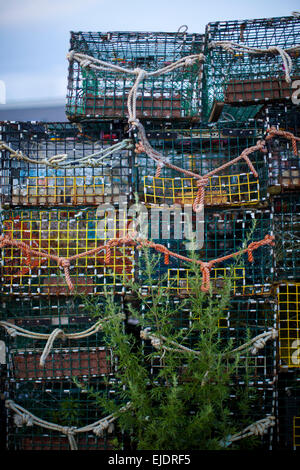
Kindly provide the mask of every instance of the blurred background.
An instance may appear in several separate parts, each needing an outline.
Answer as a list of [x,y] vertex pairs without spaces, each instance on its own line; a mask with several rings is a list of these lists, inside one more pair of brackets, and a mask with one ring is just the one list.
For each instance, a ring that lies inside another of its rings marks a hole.
[[67,72],[68,64],[66,57],[69,47],[69,31],[127,31],[177,31],[181,25],[186,24],[189,32],[204,32],[206,24],[212,21],[219,21],[232,19],[259,18],[277,16],[289,16],[292,11],[299,10],[299,0],[253,0],[249,3],[238,0],[215,0],[211,2],[200,0],[83,0],[0,0],[0,88],[2,88],[2,99],[0,99],[0,120],[65,120],[64,110],[67,81]]

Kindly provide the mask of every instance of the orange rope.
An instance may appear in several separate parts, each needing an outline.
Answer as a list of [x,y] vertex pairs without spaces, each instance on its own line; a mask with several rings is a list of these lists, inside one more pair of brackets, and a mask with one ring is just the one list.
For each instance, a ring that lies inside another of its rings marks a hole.
[[144,246],[152,248],[158,252],[164,254],[164,260],[165,264],[169,264],[169,258],[171,256],[186,262],[195,263],[199,265],[202,273],[202,283],[201,290],[206,293],[210,288],[210,271],[214,265],[236,256],[247,252],[249,262],[253,262],[253,251],[264,245],[269,245],[274,246],[274,236],[266,235],[265,238],[257,242],[250,243],[248,247],[235,253],[228,255],[206,262],[199,260],[194,260],[171,251],[162,244],[157,244],[147,239],[143,239],[135,235],[129,236],[121,238],[112,239],[106,244],[85,252],[66,258],[33,249],[30,246],[23,242],[10,239],[8,236],[0,236],[0,249],[8,246],[12,246],[17,248],[24,252],[27,258],[30,255],[42,257],[54,260],[57,264],[63,268],[65,277],[69,289],[72,293],[74,289],[70,275],[70,270],[71,262],[82,257],[93,255],[105,249],[105,264],[109,264],[111,255],[111,248],[130,243],[140,248]]

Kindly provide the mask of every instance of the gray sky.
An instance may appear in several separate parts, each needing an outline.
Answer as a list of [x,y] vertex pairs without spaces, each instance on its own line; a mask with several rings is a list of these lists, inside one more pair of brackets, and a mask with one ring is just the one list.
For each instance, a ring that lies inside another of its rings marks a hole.
[[127,31],[176,31],[180,25],[187,24],[190,32],[204,32],[206,23],[213,21],[235,19],[259,18],[277,16],[289,16],[292,11],[299,10],[299,0],[252,0],[248,3],[241,0],[215,0],[211,2],[200,0],[51,0],[0,0],[0,80],[5,81],[7,102],[34,99],[64,98],[66,94],[67,63],[66,56],[69,46],[69,31]]

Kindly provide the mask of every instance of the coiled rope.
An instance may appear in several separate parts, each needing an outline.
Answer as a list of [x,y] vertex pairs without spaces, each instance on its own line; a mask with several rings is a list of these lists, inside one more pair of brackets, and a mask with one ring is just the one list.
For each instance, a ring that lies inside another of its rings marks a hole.
[[106,429],[108,433],[112,433],[114,429],[114,422],[119,416],[119,414],[129,409],[131,405],[129,402],[116,413],[111,414],[91,424],[80,428],[64,426],[44,420],[36,416],[29,411],[19,405],[12,400],[6,400],[5,406],[15,412],[15,416],[14,421],[17,427],[21,427],[24,425],[31,426],[36,425],[46,429],[60,432],[68,437],[70,448],[72,450],[78,450],[77,444],[75,438],[75,434],[93,432],[98,437],[102,437],[104,432]]

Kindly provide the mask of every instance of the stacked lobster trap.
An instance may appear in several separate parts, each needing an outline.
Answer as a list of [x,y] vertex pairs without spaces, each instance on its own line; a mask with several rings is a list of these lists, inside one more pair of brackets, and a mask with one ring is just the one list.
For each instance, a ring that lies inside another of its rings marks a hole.
[[[271,428],[269,433],[262,432],[262,447],[300,448],[299,374],[300,323],[299,235],[299,112],[291,97],[300,74],[299,17],[278,18],[210,23],[205,34],[150,32],[71,32],[66,113],[70,122],[0,122],[1,274],[0,300],[2,325],[0,352],[7,384],[8,430],[7,445],[9,449],[112,449],[115,436],[122,439],[112,417],[105,421],[95,399],[87,391],[90,387],[101,396],[115,397],[117,358],[104,345],[101,323],[92,317],[84,302],[85,297],[96,299],[99,309],[106,310],[105,292],[112,293],[126,329],[128,325],[127,305],[133,298],[128,283],[132,280],[139,282],[142,294],[148,295],[150,287],[145,276],[145,259],[140,247],[145,246],[160,253],[151,284],[169,291],[174,330],[189,331],[195,321],[187,304],[181,309],[181,301],[193,295],[195,273],[192,264],[200,266],[202,291],[218,296],[227,279],[231,278],[231,300],[219,323],[220,339],[242,350],[240,373],[234,378],[232,397],[237,398],[235,387],[243,386],[246,368],[248,372],[248,386],[255,391],[257,399],[248,416],[249,423],[267,419]],[[142,235],[136,236],[135,202],[143,213],[139,221]],[[153,376],[163,366],[158,353],[150,365]],[[143,343],[145,354],[154,350],[145,337]],[[252,357],[242,348],[250,342]],[[195,338],[189,337],[188,347],[195,345]]]

